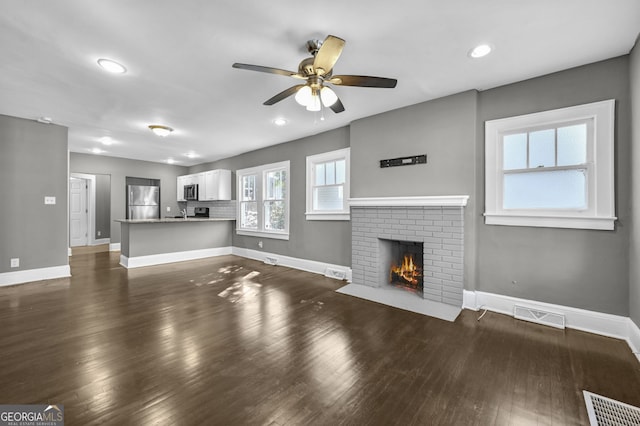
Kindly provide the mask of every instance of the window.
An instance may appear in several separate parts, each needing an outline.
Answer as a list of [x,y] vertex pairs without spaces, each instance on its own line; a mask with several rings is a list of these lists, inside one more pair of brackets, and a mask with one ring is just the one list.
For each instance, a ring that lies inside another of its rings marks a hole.
[[289,239],[289,161],[271,164],[237,171],[237,197],[239,205],[236,234],[257,236],[269,238]]
[[306,201],[306,220],[349,220],[350,216],[348,203],[349,195],[350,159],[350,148],[343,149],[307,157],[307,173],[306,184],[307,188]]
[[487,121],[485,127],[485,190],[486,202],[485,223],[492,225],[530,226],[589,229],[614,229],[614,204],[613,129],[615,100],[608,100],[584,105],[496,120]]

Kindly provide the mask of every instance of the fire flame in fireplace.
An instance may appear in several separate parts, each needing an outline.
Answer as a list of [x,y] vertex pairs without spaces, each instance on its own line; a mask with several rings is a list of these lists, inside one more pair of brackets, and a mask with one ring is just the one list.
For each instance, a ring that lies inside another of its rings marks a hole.
[[392,265],[390,271],[390,283],[397,282],[415,287],[419,286],[422,276],[422,272],[420,268],[418,268],[414,261],[414,258],[412,254],[404,254],[402,263],[399,265]]

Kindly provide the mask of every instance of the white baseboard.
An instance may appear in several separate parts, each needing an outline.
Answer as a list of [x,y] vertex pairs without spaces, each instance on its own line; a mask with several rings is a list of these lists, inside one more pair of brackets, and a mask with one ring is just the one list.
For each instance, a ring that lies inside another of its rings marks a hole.
[[121,243],[110,243],[109,246],[109,251],[120,251],[121,249]]
[[640,349],[640,329],[630,318],[621,316],[603,313],[565,306],[489,293],[463,290],[463,308],[474,310],[485,309],[495,312],[513,316],[515,304],[564,315],[566,322],[566,327],[614,338],[625,340],[640,362],[640,357],[637,353]]
[[640,327],[636,324],[629,318],[628,321],[629,337],[627,340],[628,344],[640,363]]
[[220,248],[215,248],[176,252],[142,256],[132,257],[120,256],[120,265],[126,268],[134,268],[185,261],[217,256],[232,254],[232,247],[218,247]]
[[100,239],[96,239],[88,245],[92,246],[101,245],[110,243],[110,238],[104,238]]
[[27,270],[23,270],[12,272],[0,273],[0,286],[5,286],[19,284],[28,282],[45,280],[59,278],[70,277],[71,275],[69,265],[61,265],[61,266],[42,268]]
[[[352,269],[346,266],[330,264],[322,262],[286,256],[278,254],[237,247],[232,247],[232,254],[234,255],[264,262],[266,260],[271,264],[275,259],[277,265],[285,266],[305,271],[323,275],[333,278],[338,270],[343,273],[349,283],[352,279]],[[331,273],[326,273],[329,269]]]

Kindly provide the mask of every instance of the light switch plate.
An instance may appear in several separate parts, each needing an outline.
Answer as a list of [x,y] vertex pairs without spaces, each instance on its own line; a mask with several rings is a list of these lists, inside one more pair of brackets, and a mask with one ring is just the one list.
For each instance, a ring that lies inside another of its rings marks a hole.
[[44,204],[47,205],[55,205],[56,203],[56,197],[54,196],[45,196],[44,199]]
[[11,258],[10,263],[11,268],[14,268],[19,267],[20,259],[18,258]]

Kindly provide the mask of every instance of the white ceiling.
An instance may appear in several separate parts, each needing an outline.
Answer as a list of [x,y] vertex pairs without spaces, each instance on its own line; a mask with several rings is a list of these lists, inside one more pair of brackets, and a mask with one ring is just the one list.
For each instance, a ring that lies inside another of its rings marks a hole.
[[[69,150],[85,153],[98,146],[106,155],[160,162],[173,158],[179,166],[198,164],[341,127],[363,117],[471,89],[485,89],[629,53],[640,30],[640,0],[448,0],[396,0],[392,2],[353,0],[330,4],[304,1],[118,0],[98,1],[76,0],[33,0],[4,2],[0,16],[0,114],[35,119],[45,116],[69,128]],[[357,74],[397,78],[396,89],[334,87],[347,110],[339,115],[327,110],[322,121],[319,114],[306,111],[291,97],[273,106],[262,106],[263,101],[300,81],[291,78],[231,68],[234,61],[293,70],[306,55],[305,42],[313,38],[324,39],[330,33],[347,41],[333,74]],[[95,64],[102,57],[117,60],[129,69],[124,75],[108,74]],[[494,53],[482,59],[470,59],[467,52],[480,42],[494,45]],[[168,138],[158,138],[147,129],[148,124],[165,124],[176,129]],[[285,127],[275,127],[272,122],[277,116],[289,120]],[[102,136],[111,136],[115,142],[107,147],[98,142]],[[199,157],[186,158],[187,152],[195,152]]]

